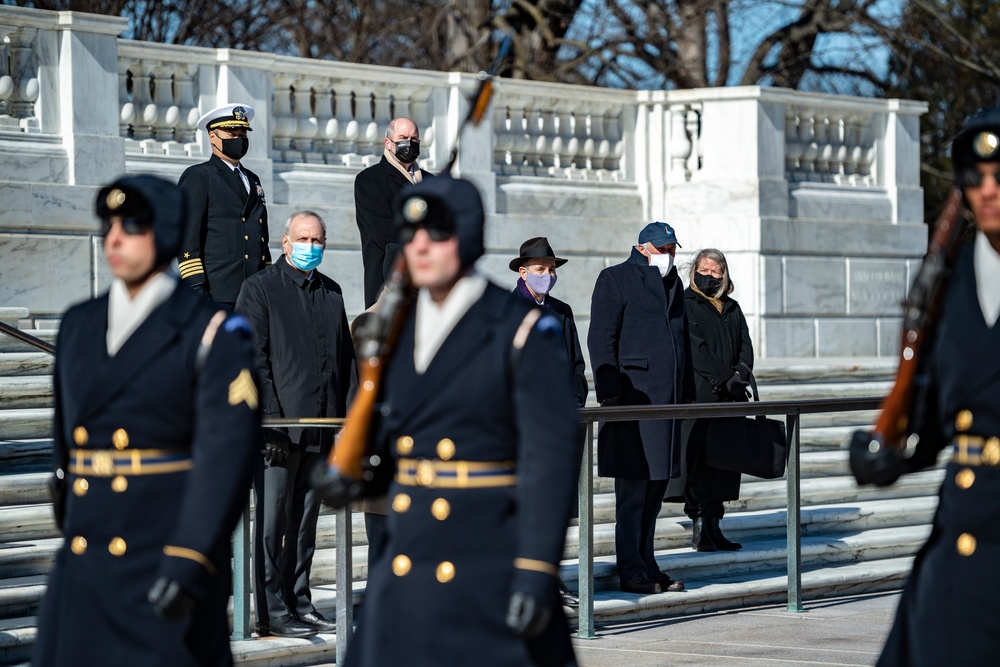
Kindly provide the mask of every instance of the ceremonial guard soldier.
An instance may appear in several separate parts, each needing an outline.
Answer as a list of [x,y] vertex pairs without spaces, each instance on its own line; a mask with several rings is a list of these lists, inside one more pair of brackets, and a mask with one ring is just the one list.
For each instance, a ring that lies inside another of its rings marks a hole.
[[[859,482],[891,483],[901,474],[934,465],[942,448],[951,451],[931,534],[917,556],[899,604],[897,615],[878,666],[966,666],[992,664],[1000,652],[1000,636],[996,622],[1000,603],[1000,425],[1000,239],[1000,107],[974,115],[952,143],[952,157],[956,182],[975,220],[974,238],[959,246],[951,277],[944,293],[936,325],[916,384],[918,407],[908,425],[919,437],[910,457],[858,435],[852,445],[852,468]],[[912,359],[917,336],[908,336],[902,364]]]
[[178,181],[187,198],[188,222],[178,258],[178,267],[184,283],[219,303],[234,305],[244,280],[271,263],[265,194],[259,177],[240,162],[248,151],[250,124],[254,116],[253,108],[245,104],[230,104],[211,110],[198,120],[198,129],[207,131],[213,155],[207,162],[194,165],[185,170]]
[[388,543],[373,566],[357,630],[348,649],[347,666],[389,667],[394,665],[446,667],[488,663],[492,666],[575,665],[566,619],[557,593],[558,573],[581,460],[581,445],[570,368],[557,319],[476,274],[472,266],[483,251],[483,211],[479,194],[470,182],[439,176],[402,191],[394,203],[406,265],[417,293],[383,377],[384,382],[367,493],[380,494],[389,485]]
[[248,496],[259,439],[260,419],[250,326],[182,286],[170,266],[180,247],[184,224],[184,196],[178,187],[154,176],[126,177],[99,191],[95,209],[103,224],[104,251],[113,279],[109,292],[67,311],[58,336],[54,386],[54,510],[66,541],[57,554],[40,612],[33,665],[206,666],[232,665],[227,608],[231,587],[230,536]]

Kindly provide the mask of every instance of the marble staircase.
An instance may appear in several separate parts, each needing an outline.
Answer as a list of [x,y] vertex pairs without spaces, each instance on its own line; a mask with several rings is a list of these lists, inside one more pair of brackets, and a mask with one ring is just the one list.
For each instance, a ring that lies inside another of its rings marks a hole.
[[[811,598],[898,588],[908,572],[913,555],[928,534],[942,472],[936,469],[908,476],[890,489],[857,488],[848,473],[842,444],[853,429],[872,423],[875,411],[803,416],[802,420],[802,560],[804,597]],[[687,592],[642,596],[619,593],[614,566],[614,507],[612,479],[594,479],[596,617],[599,624],[631,619],[680,615],[784,600],[786,594],[785,481],[744,478],[741,500],[730,503],[723,527],[729,537],[745,544],[739,552],[696,553],[690,549],[690,522],[677,504],[664,504],[657,526],[656,547],[661,569],[687,582]],[[62,540],[53,524],[45,486],[51,442],[51,358],[10,339],[0,339],[0,665],[19,664],[28,659],[35,636],[34,617],[55,552]],[[823,397],[858,397],[884,394],[891,384],[894,365],[888,360],[771,360],[761,362],[758,374],[763,400]],[[310,641],[275,639],[233,642],[237,663],[252,665],[305,665],[331,662],[335,653],[335,636],[323,635]],[[335,525],[333,513],[325,510],[318,522],[318,546],[313,573],[313,593],[318,608],[332,616],[335,602]],[[363,600],[367,553],[362,516],[356,513],[352,521],[353,552],[352,593],[356,602]],[[561,576],[572,589],[577,586],[578,527],[569,526]],[[36,330],[43,339],[54,340],[55,330]]]

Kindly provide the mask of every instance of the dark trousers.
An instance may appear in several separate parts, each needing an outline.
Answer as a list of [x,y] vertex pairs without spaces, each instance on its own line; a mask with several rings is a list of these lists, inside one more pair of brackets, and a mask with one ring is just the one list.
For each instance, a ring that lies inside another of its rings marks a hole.
[[699,439],[693,437],[689,440],[687,482],[685,493],[684,513],[691,519],[698,517],[721,519],[724,515],[724,505],[718,490],[724,486],[727,477],[731,477],[733,473],[709,467],[706,462],[706,442],[703,435],[706,428],[700,428],[702,435]]
[[265,465],[262,458],[255,474],[255,544],[254,553],[255,599],[258,623],[265,623],[287,614],[302,615],[314,612],[309,585],[310,572],[315,550],[317,521],[321,503],[321,499],[308,483],[309,472],[322,456],[318,453],[305,453],[296,450],[293,445],[293,450],[285,461],[278,465]]
[[617,516],[615,529],[616,557],[620,581],[630,580],[641,574],[651,576],[660,571],[654,557],[654,545],[655,523],[661,507],[667,484],[666,480],[632,480],[615,478],[616,511]]
[[368,544],[368,576],[371,576],[373,564],[384,549],[388,541],[387,524],[387,515],[370,512],[365,512],[364,514],[366,533]]

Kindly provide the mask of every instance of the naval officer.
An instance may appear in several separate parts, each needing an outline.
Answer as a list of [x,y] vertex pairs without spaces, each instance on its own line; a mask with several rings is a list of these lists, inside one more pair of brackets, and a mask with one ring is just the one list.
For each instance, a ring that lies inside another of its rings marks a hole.
[[202,116],[197,125],[200,130],[207,131],[212,153],[209,161],[191,166],[182,173],[179,183],[187,198],[188,223],[178,255],[178,266],[183,282],[216,302],[232,307],[235,303],[244,280],[271,263],[265,194],[259,177],[240,162],[249,149],[248,132],[252,131],[250,124],[254,117],[254,109],[247,104],[230,104],[215,108]]
[[104,253],[113,279],[108,292],[68,310],[59,330],[54,381],[54,508],[65,542],[58,552],[41,607],[32,665],[208,666],[232,665],[227,608],[231,588],[230,535],[248,498],[261,423],[249,325],[183,287],[170,267],[180,246],[184,224],[183,194],[177,186],[151,175],[126,177],[99,191],[95,209],[102,223]]

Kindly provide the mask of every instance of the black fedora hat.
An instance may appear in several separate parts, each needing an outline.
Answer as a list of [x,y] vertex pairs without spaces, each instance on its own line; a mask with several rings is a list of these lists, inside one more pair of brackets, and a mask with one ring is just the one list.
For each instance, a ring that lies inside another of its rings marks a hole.
[[556,267],[562,266],[568,259],[555,257],[552,249],[546,237],[535,237],[524,242],[520,247],[520,256],[512,260],[509,264],[511,270],[517,272],[519,268],[529,261],[541,259],[554,261]]

